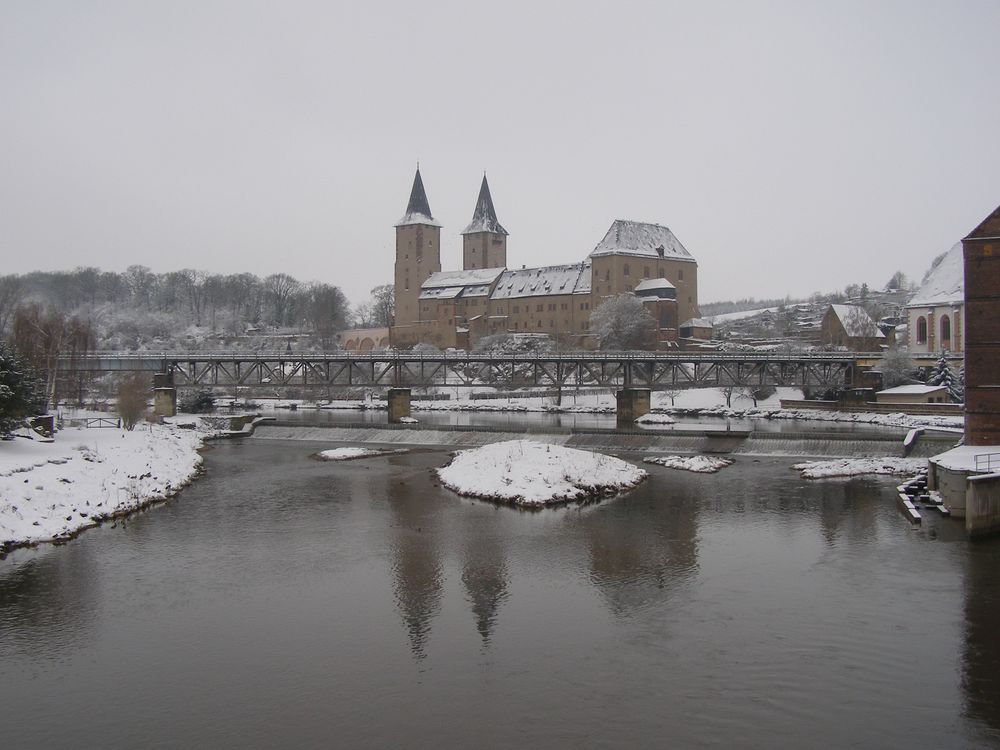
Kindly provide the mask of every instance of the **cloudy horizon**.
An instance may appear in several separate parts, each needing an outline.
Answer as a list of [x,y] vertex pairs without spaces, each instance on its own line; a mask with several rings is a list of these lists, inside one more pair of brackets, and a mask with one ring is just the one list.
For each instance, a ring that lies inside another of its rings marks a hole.
[[880,287],[898,268],[918,281],[933,257],[953,246],[1000,203],[997,74],[993,35],[1000,24],[1000,4],[821,3],[587,3],[572,6],[513,2],[498,6],[458,4],[208,2],[167,4],[36,2],[0,6],[0,88],[5,104],[0,124],[3,274],[93,266],[119,271],[136,263],[160,272],[189,267],[217,273],[276,273],[339,285],[354,303],[364,301],[371,287],[392,281],[394,222],[403,214],[418,159],[432,211],[443,225],[443,270],[460,267],[461,241],[486,170],[499,219],[510,233],[508,257],[511,268],[582,261],[617,217],[668,225],[699,262],[699,300],[801,296],[864,281]]

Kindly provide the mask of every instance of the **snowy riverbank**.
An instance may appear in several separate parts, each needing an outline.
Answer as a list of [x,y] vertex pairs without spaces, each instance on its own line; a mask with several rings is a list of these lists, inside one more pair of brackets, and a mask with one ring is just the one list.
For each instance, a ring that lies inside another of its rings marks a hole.
[[170,497],[194,478],[200,470],[202,459],[198,452],[207,433],[204,429],[181,429],[172,425],[139,424],[132,433],[116,428],[91,429],[71,427],[58,431],[53,442],[17,438],[0,442],[0,551],[15,547],[70,538],[81,530],[106,519],[134,511],[144,506]]

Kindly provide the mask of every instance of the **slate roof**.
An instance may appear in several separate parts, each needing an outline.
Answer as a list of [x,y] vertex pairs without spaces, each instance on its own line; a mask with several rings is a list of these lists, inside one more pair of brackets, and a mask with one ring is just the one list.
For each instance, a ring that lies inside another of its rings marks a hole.
[[589,294],[591,290],[591,263],[578,263],[537,268],[506,270],[500,278],[492,294],[491,299],[508,299],[552,295]]
[[964,261],[962,243],[958,242],[952,247],[930,273],[915,295],[910,300],[907,304],[907,308],[964,303]]
[[497,234],[508,235],[508,233],[500,224],[497,217],[485,173],[484,175],[472,220],[462,233],[462,235],[483,232],[489,232]]
[[590,254],[590,257],[612,255],[628,255],[655,258],[660,257],[695,262],[693,257],[668,228],[657,224],[638,222],[618,219],[614,221],[605,236]]
[[831,308],[840,321],[847,335],[852,338],[859,337],[885,338],[885,334],[880,330],[865,310],[861,306],[833,304]]
[[440,223],[433,218],[426,195],[420,172],[418,167],[416,171],[405,215],[394,225],[397,227],[417,224],[441,227]]

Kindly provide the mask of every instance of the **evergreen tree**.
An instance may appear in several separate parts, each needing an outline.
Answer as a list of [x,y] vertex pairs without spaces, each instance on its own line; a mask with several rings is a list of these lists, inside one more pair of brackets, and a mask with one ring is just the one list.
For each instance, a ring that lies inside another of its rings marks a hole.
[[0,341],[0,436],[4,436],[23,425],[26,417],[42,414],[45,410],[45,398],[42,384],[27,363],[12,349]]
[[961,403],[964,399],[964,367],[961,375],[957,376],[950,366],[946,357],[942,356],[935,365],[935,367],[927,381],[928,385],[942,385],[946,387],[950,399],[956,403]]

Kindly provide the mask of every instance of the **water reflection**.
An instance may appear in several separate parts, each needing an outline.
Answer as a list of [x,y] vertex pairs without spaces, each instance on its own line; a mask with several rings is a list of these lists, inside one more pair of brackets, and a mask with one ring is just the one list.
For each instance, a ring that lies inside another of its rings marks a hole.
[[0,631],[8,632],[14,637],[17,651],[23,649],[23,655],[33,658],[43,655],[52,656],[53,649],[61,653],[73,650],[83,640],[90,639],[93,619],[94,586],[98,579],[91,550],[72,544],[59,547],[17,551],[0,570]]
[[984,731],[995,741],[1000,739],[1000,542],[990,541],[970,546],[965,571],[965,634],[962,664],[962,685],[965,696],[965,707],[967,715],[974,720],[982,723]]
[[386,496],[391,510],[393,534],[391,545],[391,566],[395,599],[406,629],[414,657],[420,660],[426,657],[425,646],[430,635],[432,619],[440,612],[444,578],[437,517],[432,504],[426,503],[414,480],[395,477]]
[[462,582],[475,621],[475,625],[485,647],[489,645],[496,621],[499,607],[509,597],[508,572],[506,558],[506,548],[503,538],[504,531],[498,530],[496,523],[485,527],[477,526],[476,533],[469,529],[466,534],[462,575]]
[[590,580],[601,593],[610,611],[617,616],[626,617],[641,609],[667,601],[678,587],[692,580],[698,570],[698,545],[697,538],[699,511],[702,501],[702,489],[694,482],[688,482],[685,493],[665,498],[655,482],[647,482],[624,497],[609,503],[598,512],[583,515],[580,520],[587,538],[590,560]]

